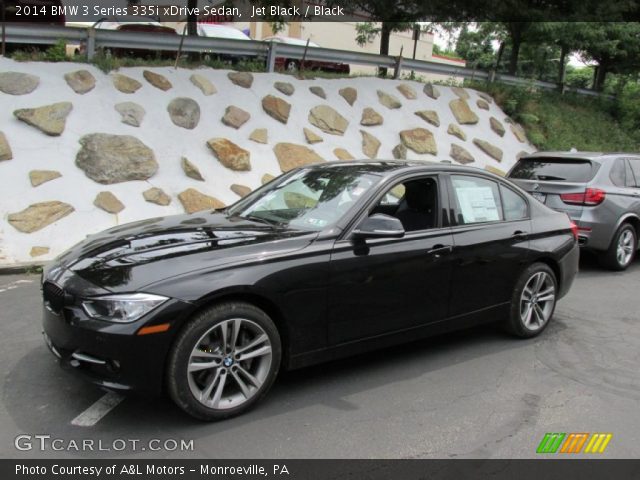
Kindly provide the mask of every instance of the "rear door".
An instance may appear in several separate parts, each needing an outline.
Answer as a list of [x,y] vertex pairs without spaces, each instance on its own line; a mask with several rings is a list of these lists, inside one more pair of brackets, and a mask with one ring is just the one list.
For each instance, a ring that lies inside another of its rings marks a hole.
[[579,220],[584,207],[577,202],[567,203],[560,197],[561,194],[578,195],[584,193],[588,184],[594,177],[600,165],[588,159],[553,157],[520,158],[508,175],[509,179],[529,193],[538,200],[554,210],[565,212],[574,220]]

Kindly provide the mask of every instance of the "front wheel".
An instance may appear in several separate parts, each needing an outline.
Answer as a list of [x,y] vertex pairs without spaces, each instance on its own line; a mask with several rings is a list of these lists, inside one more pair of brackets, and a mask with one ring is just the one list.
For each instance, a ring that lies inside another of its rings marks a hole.
[[547,265],[543,263],[535,263],[528,267],[522,274],[516,284],[512,299],[509,319],[506,325],[508,331],[518,337],[527,338],[533,337],[541,333],[547,326],[555,310],[557,294],[557,281],[553,270]]
[[602,254],[600,258],[601,264],[605,267],[615,271],[621,271],[626,269],[631,263],[635,255],[638,240],[635,228],[628,223],[624,223],[618,229],[608,250]]
[[167,371],[167,383],[170,396],[178,406],[191,415],[202,420],[218,420],[244,413],[266,395],[277,375],[281,357],[281,344],[277,329],[271,319],[261,310],[252,305],[239,302],[219,304],[203,311],[190,321],[179,335],[170,353]]

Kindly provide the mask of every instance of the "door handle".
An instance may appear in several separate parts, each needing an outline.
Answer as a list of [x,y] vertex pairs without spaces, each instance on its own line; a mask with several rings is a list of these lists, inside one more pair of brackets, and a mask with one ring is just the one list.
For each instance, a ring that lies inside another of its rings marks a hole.
[[451,245],[437,244],[427,251],[427,254],[432,255],[436,258],[438,258],[443,254],[449,253],[453,250],[453,246]]
[[528,232],[523,231],[519,230],[517,230],[512,234],[512,238],[520,240],[524,240],[527,239],[528,235]]

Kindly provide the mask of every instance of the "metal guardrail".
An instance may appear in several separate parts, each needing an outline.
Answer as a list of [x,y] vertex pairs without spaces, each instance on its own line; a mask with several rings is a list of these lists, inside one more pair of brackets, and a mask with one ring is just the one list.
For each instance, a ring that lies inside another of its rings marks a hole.
[[[156,51],[213,52],[220,54],[264,58],[269,72],[273,72],[276,57],[299,60],[303,58],[314,61],[324,61],[394,69],[396,79],[402,70],[438,74],[450,77],[460,77],[465,79],[495,81],[512,85],[525,86],[554,90],[560,87],[554,83],[502,74],[494,74],[472,68],[440,63],[367,53],[316,47],[309,47],[272,42],[204,37],[172,35],[140,32],[38,25],[6,24],[6,39],[7,43],[26,44],[52,45],[62,39],[69,43],[84,44],[89,59],[93,58],[98,51],[104,49],[128,49]],[[590,96],[601,96],[600,92],[579,88],[566,88],[563,90]]]

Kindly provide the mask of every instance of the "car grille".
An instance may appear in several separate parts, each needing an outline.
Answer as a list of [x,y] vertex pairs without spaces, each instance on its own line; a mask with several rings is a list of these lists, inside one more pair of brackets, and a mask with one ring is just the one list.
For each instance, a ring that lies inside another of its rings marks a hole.
[[60,313],[65,303],[65,295],[63,290],[52,282],[45,281],[43,285],[43,298],[45,305],[49,308],[55,313]]

